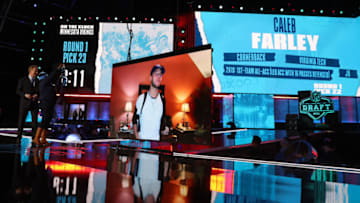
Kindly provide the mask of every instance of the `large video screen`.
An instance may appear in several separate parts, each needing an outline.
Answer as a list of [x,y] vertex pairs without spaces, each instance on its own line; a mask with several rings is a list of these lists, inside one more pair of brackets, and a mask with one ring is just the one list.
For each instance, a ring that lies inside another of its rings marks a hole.
[[273,129],[275,128],[274,115],[274,104],[273,95],[269,95],[267,94],[263,95],[255,94],[234,94],[234,98],[233,102],[234,104],[234,108],[233,113],[235,126],[239,128],[258,128]]
[[196,45],[211,44],[213,48],[213,79],[215,92],[232,93],[248,93],[296,95],[298,90],[319,90],[323,95],[334,96],[360,96],[360,85],[358,77],[360,66],[358,55],[360,47],[360,18],[348,18],[278,15],[251,14],[216,12],[196,12],[196,28],[195,37]]
[[68,22],[64,21],[53,21],[49,23],[46,41],[47,47],[43,52],[47,53],[44,59],[45,65],[44,69],[49,71],[50,67],[54,67],[60,63],[64,63],[66,66],[65,74],[66,78],[64,83],[66,92],[111,94],[112,64],[127,61],[173,51],[173,24],[131,23],[107,22]]
[[[212,87],[211,80],[211,70],[212,58],[210,46],[203,46],[194,50],[186,51],[182,53],[170,53],[122,63],[114,64],[112,76],[112,90],[110,106],[110,116],[114,119],[115,129],[118,132],[133,132],[133,125],[131,121],[136,111],[139,116],[140,126],[150,126],[151,128],[159,125],[159,112],[165,112],[169,129],[168,136],[175,134],[191,143],[192,139],[199,138],[203,135],[210,138],[211,122],[211,91]],[[160,82],[151,73],[152,68],[159,65],[163,66],[165,71],[162,75]],[[155,130],[156,135],[147,137],[148,131],[142,133],[141,128],[140,133],[144,135],[139,138],[146,140],[159,140],[159,131]],[[160,100],[157,96],[149,96],[152,86],[156,86],[160,95],[163,95],[164,100]],[[159,106],[160,102],[164,107]],[[160,138],[165,137],[161,135]]]

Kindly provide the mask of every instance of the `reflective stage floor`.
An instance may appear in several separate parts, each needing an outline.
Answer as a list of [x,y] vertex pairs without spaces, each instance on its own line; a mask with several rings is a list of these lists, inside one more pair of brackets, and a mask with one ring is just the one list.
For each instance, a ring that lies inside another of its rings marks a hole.
[[[242,147],[251,144],[254,134],[260,137],[263,143],[270,142],[275,142],[288,136],[286,130],[258,129],[234,129],[236,130],[218,131],[212,132],[212,135],[198,136],[192,134],[188,137],[191,139],[180,140],[168,139],[163,142],[158,142],[140,141],[132,139],[124,138],[117,136],[106,136],[98,137],[100,136],[94,136],[89,139],[89,136],[84,132],[77,132],[77,130],[71,130],[65,134],[58,133],[50,133],[49,139],[57,142],[68,143],[83,143],[108,141],[114,141],[124,146],[128,146],[140,148],[147,148],[151,149],[155,148],[161,150],[197,154],[211,152],[220,150],[224,150],[235,147]],[[16,137],[16,128],[12,129],[0,129],[0,136],[5,136]],[[71,135],[76,135],[81,139],[71,139]],[[31,131],[29,128],[24,131],[29,135]]]
[[360,170],[356,169],[335,167],[325,167],[318,165],[306,165],[209,156],[171,151],[139,142],[120,143],[119,141],[107,142],[88,142],[80,144],[53,142],[47,147],[37,147],[31,146],[31,140],[24,136],[20,145],[15,144],[15,138],[11,137],[0,136],[0,152],[2,167],[2,183],[5,189],[0,202],[232,202],[356,202],[360,202]]

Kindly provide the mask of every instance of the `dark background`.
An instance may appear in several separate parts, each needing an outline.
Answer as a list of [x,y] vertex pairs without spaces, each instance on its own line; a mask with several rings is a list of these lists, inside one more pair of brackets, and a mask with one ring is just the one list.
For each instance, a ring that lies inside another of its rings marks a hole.
[[[73,16],[94,17],[98,16],[102,19],[112,18],[116,16],[120,18],[132,18],[143,19],[146,17],[153,17],[156,19],[173,18],[175,24],[179,24],[177,17],[185,13],[198,9],[198,4],[202,5],[201,10],[227,11],[240,12],[239,7],[243,6],[244,10],[241,12],[252,13],[272,13],[300,15],[308,15],[331,16],[354,17],[359,15],[360,11],[360,0],[319,0],[315,1],[311,0],[290,0],[286,1],[282,0],[275,1],[263,0],[252,1],[234,0],[229,1],[221,0],[157,0],[153,1],[145,0],[67,0],[2,0],[0,4],[0,56],[1,61],[0,76],[0,85],[1,89],[0,104],[0,127],[15,127],[16,125],[18,110],[18,97],[15,92],[18,78],[27,74],[27,67],[34,62],[29,60],[32,55],[33,41],[33,32],[36,27],[33,22],[42,22],[43,19],[47,19],[51,16]],[[175,49],[179,49],[178,45],[180,38],[176,36],[178,33],[175,26]],[[219,10],[219,5],[223,5],[223,9]],[[280,8],[284,8],[284,12],[280,12]],[[300,13],[300,9],[304,9],[304,12]],[[45,50],[44,54],[52,50]],[[339,14],[341,9],[344,14]],[[260,7],[263,7],[263,11],[260,11]],[[319,13],[321,9],[324,13]]]

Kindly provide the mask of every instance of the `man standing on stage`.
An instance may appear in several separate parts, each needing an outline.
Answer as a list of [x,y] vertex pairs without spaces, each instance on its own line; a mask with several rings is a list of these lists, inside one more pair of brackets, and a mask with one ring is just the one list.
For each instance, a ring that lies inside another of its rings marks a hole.
[[163,120],[165,113],[165,101],[164,96],[160,94],[159,90],[162,80],[163,75],[165,72],[165,68],[160,65],[155,65],[150,72],[150,80],[151,82],[149,91],[139,96],[136,102],[136,106],[134,115],[133,120],[133,126],[135,135],[137,139],[155,140],[160,141],[160,131],[163,127],[161,121]]
[[30,65],[28,68],[28,75],[22,78],[18,82],[17,89],[16,93],[20,96],[19,115],[18,120],[18,134],[17,141],[20,142],[22,136],[24,123],[25,123],[25,119],[29,110],[31,111],[32,121],[32,132],[34,137],[36,131],[37,123],[38,108],[39,86],[39,80],[37,79],[38,71],[38,65]]

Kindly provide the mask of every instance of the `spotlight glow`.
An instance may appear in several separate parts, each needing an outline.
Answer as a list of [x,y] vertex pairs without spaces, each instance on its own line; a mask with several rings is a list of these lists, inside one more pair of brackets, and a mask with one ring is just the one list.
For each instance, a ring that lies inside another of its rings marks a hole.
[[81,138],[79,134],[69,134],[66,138],[65,140],[68,142],[77,142],[81,140]]

